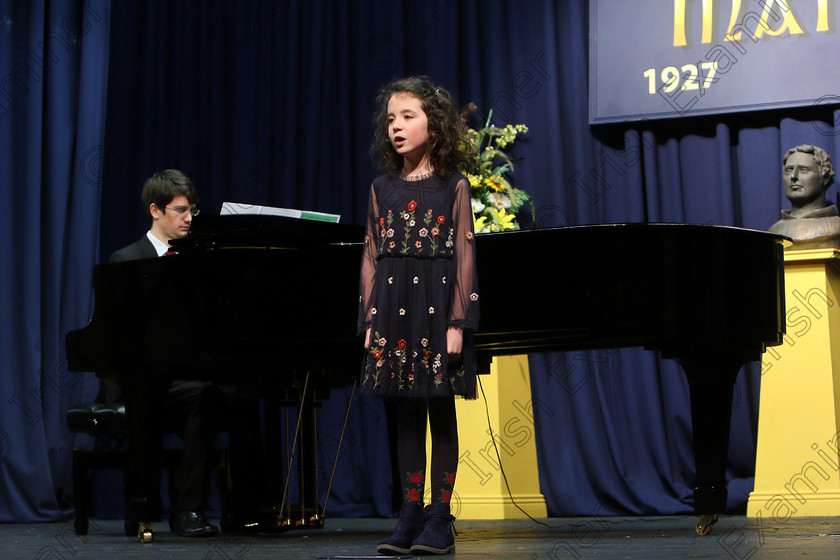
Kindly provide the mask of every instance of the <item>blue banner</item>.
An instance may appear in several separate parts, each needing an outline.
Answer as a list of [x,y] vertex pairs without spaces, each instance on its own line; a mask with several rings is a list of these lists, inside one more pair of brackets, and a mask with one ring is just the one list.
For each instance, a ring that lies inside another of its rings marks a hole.
[[592,124],[840,103],[840,38],[835,0],[603,0],[590,0],[590,35],[589,120]]

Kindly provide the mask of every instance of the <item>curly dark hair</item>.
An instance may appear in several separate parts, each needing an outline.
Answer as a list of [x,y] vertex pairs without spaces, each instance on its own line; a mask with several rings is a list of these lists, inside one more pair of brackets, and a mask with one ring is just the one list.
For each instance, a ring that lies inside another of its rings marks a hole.
[[435,173],[445,178],[455,172],[469,169],[475,156],[470,149],[465,127],[450,93],[442,87],[437,87],[426,76],[414,76],[393,81],[380,89],[376,100],[378,109],[374,116],[373,121],[375,131],[370,151],[381,172],[398,175],[402,172],[404,163],[403,158],[394,148],[389,138],[387,112],[388,102],[394,94],[407,93],[420,100],[428,121],[429,139],[426,149],[429,161]]

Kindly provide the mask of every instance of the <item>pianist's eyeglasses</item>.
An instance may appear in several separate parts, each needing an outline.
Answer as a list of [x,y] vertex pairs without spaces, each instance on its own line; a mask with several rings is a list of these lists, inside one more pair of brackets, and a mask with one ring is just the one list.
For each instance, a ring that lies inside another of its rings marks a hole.
[[174,211],[179,217],[183,217],[189,211],[193,218],[200,214],[200,210],[194,207],[185,207],[181,206],[177,207],[168,207],[168,206],[164,208]]

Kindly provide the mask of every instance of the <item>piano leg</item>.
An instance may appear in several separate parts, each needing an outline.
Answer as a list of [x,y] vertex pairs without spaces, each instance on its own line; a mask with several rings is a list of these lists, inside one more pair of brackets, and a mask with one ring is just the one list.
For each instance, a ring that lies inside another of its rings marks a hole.
[[162,519],[162,504],[160,496],[164,418],[163,408],[169,384],[167,376],[155,375],[139,370],[123,372],[121,386],[124,394],[128,427],[128,445],[129,463],[126,475],[126,493],[128,497],[126,509],[126,528],[136,526],[138,539],[143,543],[151,542],[155,530],[154,523]]
[[744,364],[757,358],[739,353],[718,353],[711,352],[701,355],[683,355],[672,358],[681,365],[688,379],[690,396],[696,476],[694,492],[694,512],[702,517],[695,527],[698,534],[707,535],[718,518],[718,514],[726,511],[727,494],[726,483],[726,472],[733,390],[737,374]]

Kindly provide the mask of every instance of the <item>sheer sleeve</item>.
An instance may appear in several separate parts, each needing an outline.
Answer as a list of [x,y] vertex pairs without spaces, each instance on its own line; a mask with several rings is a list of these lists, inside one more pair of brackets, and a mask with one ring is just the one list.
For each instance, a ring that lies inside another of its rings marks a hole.
[[454,326],[476,331],[478,326],[479,313],[478,290],[475,251],[475,241],[469,184],[462,176],[456,185],[453,207],[453,219],[455,230],[455,241],[454,248],[456,276],[448,322],[449,326]]
[[379,212],[374,189],[372,185],[369,197],[368,213],[361,265],[358,325],[358,334],[364,333],[371,323],[371,296],[375,275],[377,258],[377,241],[379,233]]

